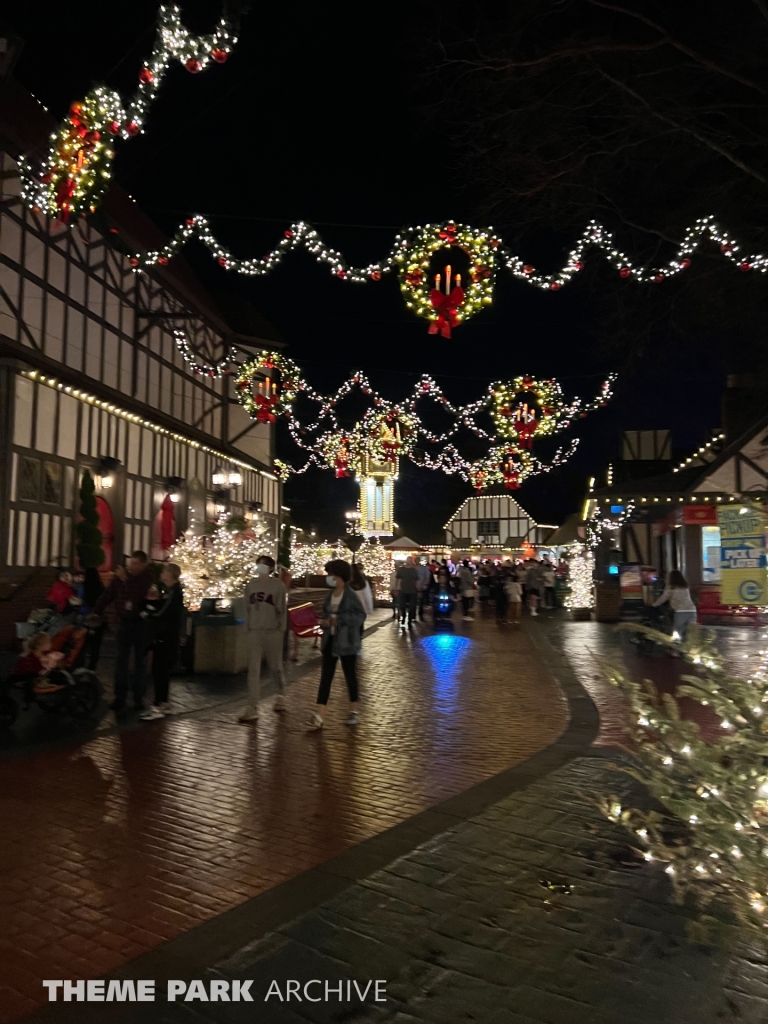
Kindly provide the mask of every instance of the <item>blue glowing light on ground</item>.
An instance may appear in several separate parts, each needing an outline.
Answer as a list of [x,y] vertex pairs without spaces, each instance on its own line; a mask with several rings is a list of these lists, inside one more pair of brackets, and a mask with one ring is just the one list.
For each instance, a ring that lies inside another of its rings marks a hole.
[[420,639],[415,646],[427,656],[436,687],[436,694],[441,710],[451,710],[456,700],[456,692],[461,673],[462,664],[475,642],[466,637],[452,633],[441,632]]

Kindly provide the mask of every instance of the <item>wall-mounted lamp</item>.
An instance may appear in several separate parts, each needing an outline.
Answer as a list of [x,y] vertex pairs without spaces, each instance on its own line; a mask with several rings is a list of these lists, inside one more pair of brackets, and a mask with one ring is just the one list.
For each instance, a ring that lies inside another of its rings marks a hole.
[[228,482],[228,474],[220,467],[216,467],[212,475],[212,482],[215,487],[220,488],[225,486]]
[[181,500],[181,491],[185,483],[184,478],[177,476],[168,476],[165,481],[165,489],[172,502],[177,503]]
[[218,514],[226,513],[229,509],[230,496],[228,489],[217,489],[212,495],[216,512]]
[[106,456],[102,456],[96,468],[97,485],[102,489],[108,489],[112,487],[114,483],[115,473],[121,464],[120,460],[114,457]]
[[228,482],[230,487],[237,487],[241,486],[242,482],[242,474],[237,470],[231,470],[228,475]]

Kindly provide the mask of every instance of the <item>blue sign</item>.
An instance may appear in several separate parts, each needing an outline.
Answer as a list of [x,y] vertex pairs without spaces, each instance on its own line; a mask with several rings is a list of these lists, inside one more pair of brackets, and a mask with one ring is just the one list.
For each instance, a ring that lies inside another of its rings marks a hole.
[[721,545],[721,569],[764,569],[766,565],[766,550],[764,536],[756,536],[727,541]]
[[618,514],[622,513],[624,510],[624,505],[611,505],[610,508],[611,513]]

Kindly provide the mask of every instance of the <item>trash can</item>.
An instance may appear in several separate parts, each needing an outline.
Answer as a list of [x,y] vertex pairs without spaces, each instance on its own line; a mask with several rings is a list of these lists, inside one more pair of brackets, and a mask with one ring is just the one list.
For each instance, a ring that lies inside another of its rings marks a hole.
[[205,599],[195,616],[194,629],[194,673],[239,674],[247,671],[249,656],[248,632],[245,620],[244,598],[228,599]]
[[597,622],[618,622],[621,616],[622,600],[620,583],[616,582],[599,582],[595,584],[595,610]]

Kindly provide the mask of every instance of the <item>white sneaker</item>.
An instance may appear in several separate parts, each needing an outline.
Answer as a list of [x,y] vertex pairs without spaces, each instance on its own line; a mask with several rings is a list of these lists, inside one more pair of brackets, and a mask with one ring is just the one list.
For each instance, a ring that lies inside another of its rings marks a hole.
[[166,713],[158,706],[151,706],[140,714],[140,719],[146,721],[164,718]]
[[351,712],[348,717],[345,724],[352,726],[358,724],[358,716],[355,712]]
[[324,724],[323,719],[319,714],[313,712],[308,723],[308,727],[313,730],[317,730],[322,729]]
[[287,712],[288,709],[286,700],[283,695],[278,695],[276,698],[273,710],[278,713]]
[[472,617],[467,615],[462,617],[464,621],[472,621]]
[[258,710],[251,706],[248,707],[244,708],[238,717],[238,722],[249,722],[258,720]]
[[536,616],[538,615],[538,611],[536,609],[532,609],[530,614],[532,615],[530,616]]

